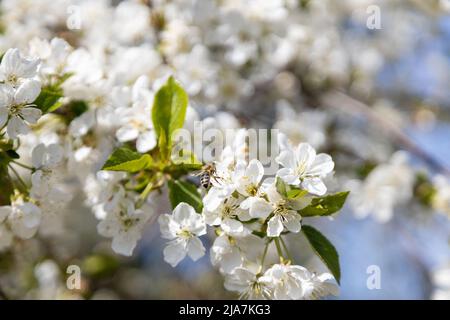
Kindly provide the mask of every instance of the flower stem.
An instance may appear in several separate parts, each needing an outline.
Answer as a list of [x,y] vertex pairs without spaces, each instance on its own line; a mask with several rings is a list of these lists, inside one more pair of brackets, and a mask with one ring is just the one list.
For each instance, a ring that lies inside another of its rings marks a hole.
[[24,190],[22,191],[27,192],[28,187],[27,185],[16,170],[13,166],[9,165],[8,166],[10,170],[11,168],[11,170],[14,174],[20,183],[21,185],[24,189]]
[[265,260],[268,250],[269,246],[271,242],[272,241],[268,241],[265,247],[261,261],[261,272],[263,269]]
[[278,238],[280,239],[281,244],[283,247],[286,254],[288,258],[291,262],[293,261],[292,257],[285,243],[285,242],[282,237]]
[[280,258],[280,261],[283,262],[284,260],[284,258],[283,253],[281,248],[279,239],[281,238],[276,238],[274,239],[278,254]]
[[21,167],[32,171],[33,169],[33,168],[29,166],[14,160],[11,161],[11,162]]
[[153,182],[149,182],[141,194],[140,193],[139,199],[136,205],[137,208],[141,207],[144,203],[147,198],[148,194],[150,193],[154,186],[154,184]]

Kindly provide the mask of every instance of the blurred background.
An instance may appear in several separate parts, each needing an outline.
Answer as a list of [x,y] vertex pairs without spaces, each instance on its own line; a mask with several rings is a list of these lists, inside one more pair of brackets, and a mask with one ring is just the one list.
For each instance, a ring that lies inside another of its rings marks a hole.
[[[351,197],[343,210],[331,220],[312,221],[335,245],[340,255],[342,275],[340,299],[415,299],[450,298],[450,82],[450,0],[378,0],[276,0],[254,1],[249,0],[105,1],[3,0],[0,4],[1,20],[0,51],[15,46],[26,50],[31,39],[62,37],[75,48],[84,48],[113,77],[132,84],[139,73],[145,73],[155,82],[169,71],[185,86],[198,119],[214,119],[217,127],[278,128],[295,142],[306,141],[321,151],[331,154],[336,163],[335,175],[329,182],[332,190],[352,190]],[[66,233],[55,237],[27,240],[0,254],[0,283],[4,298],[193,299],[211,299],[236,298],[235,294],[224,290],[222,276],[210,263],[208,254],[196,263],[186,259],[174,269],[164,262],[162,256],[164,244],[157,224],[149,225],[132,258],[124,258],[112,253],[109,240],[97,235],[95,218],[84,203],[85,195],[79,191],[66,216]],[[300,264],[318,270],[325,270],[321,262],[310,254],[301,235],[289,238],[289,246]],[[66,267],[72,264],[80,265],[83,274],[82,289],[75,291],[65,290]],[[381,288],[370,290],[367,285],[369,266],[378,266],[381,273]],[[169,205],[162,194],[157,211],[170,212]],[[203,242],[208,249],[212,243],[212,237]]]

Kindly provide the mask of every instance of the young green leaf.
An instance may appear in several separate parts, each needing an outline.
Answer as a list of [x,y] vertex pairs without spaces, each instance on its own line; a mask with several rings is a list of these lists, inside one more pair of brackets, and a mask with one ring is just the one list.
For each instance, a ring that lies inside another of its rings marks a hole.
[[63,90],[58,87],[49,86],[42,89],[39,95],[34,102],[34,103],[43,113],[47,113],[52,112],[58,109],[62,104],[60,100],[63,96]]
[[276,189],[278,193],[284,197],[288,197],[287,196],[286,186],[283,180],[279,177],[277,177],[276,180]]
[[195,185],[191,183],[178,180],[168,180],[169,193],[169,197],[172,207],[175,208],[179,203],[183,202],[187,203],[193,207],[197,212],[201,212],[203,207],[202,199]]
[[340,269],[339,256],[335,248],[329,240],[321,233],[316,229],[311,226],[303,225],[301,230],[306,237],[315,252],[325,264],[335,278],[338,284],[340,284],[340,280],[341,274]]
[[328,216],[340,210],[343,206],[349,193],[348,191],[344,192],[341,192],[334,194],[322,197],[315,198],[312,200],[310,205],[299,211],[302,217],[324,216]]
[[174,78],[170,77],[166,83],[158,91],[155,96],[152,111],[152,120],[159,142],[161,143],[160,135],[164,132],[166,146],[159,145],[160,149],[166,148],[168,153],[170,153],[172,144],[171,140],[173,132],[178,129],[182,128],[184,123],[188,101],[188,96],[181,86],[177,84]]
[[146,154],[143,155],[124,147],[117,149],[111,154],[109,158],[104,165],[102,169],[104,170],[117,171],[136,172],[148,168],[152,163],[152,159],[150,155]]
[[295,200],[300,198],[309,193],[305,190],[300,189],[296,188],[291,188],[293,189],[288,190],[286,194],[287,198],[291,200]]

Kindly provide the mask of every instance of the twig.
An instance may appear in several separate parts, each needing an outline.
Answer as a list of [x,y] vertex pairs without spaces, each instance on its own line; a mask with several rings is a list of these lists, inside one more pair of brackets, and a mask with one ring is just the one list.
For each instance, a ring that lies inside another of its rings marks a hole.
[[391,139],[394,144],[407,150],[418,157],[435,170],[443,173],[448,176],[450,176],[450,169],[444,164],[435,158],[413,141],[399,128],[392,123],[382,117],[366,104],[342,92],[334,91],[324,96],[321,101],[323,106],[327,108],[338,108],[352,115],[359,115],[363,116],[371,122],[381,128]]

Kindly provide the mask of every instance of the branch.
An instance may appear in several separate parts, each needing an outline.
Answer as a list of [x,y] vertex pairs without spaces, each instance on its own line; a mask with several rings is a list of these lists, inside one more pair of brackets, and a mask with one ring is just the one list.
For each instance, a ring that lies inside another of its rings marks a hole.
[[334,91],[325,95],[321,100],[322,105],[327,108],[338,108],[347,113],[353,116],[362,116],[380,128],[392,141],[397,146],[407,150],[422,160],[433,169],[442,173],[450,177],[450,169],[444,164],[423,149],[406,135],[400,128],[381,116],[366,104],[342,92]]

